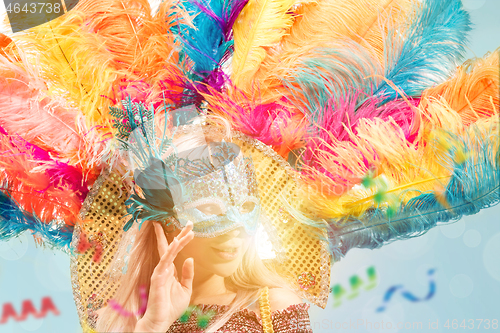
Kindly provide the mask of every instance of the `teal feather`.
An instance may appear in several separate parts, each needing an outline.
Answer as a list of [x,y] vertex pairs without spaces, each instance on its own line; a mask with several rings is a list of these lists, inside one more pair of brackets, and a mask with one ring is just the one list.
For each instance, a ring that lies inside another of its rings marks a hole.
[[[141,227],[143,221],[148,220],[164,221],[173,215],[174,198],[168,186],[180,183],[173,169],[169,166],[169,162],[176,159],[175,153],[170,154],[167,158],[163,156],[169,148],[173,148],[172,141],[175,131],[169,135],[167,120],[164,124],[163,134],[157,133],[155,116],[152,107],[147,117],[136,120],[134,129],[129,135],[127,141],[119,139],[122,143],[122,149],[129,151],[132,159],[131,166],[134,171],[134,178],[137,185],[141,187],[141,195],[134,188],[132,193],[125,203],[130,218],[123,228],[125,232],[137,221]],[[134,103],[130,102],[123,104],[125,115],[133,115],[132,110],[148,110],[142,103]],[[168,120],[171,116],[168,107],[165,103],[163,110],[165,115],[164,119]],[[142,197],[146,196],[147,200]]]
[[371,92],[379,80],[374,74],[382,75],[382,68],[374,61],[369,53],[358,43],[350,41],[339,47],[333,48],[317,48],[312,55],[305,55],[296,70],[287,77],[281,78],[283,83],[291,93],[293,97],[307,107],[305,113],[311,115],[311,121],[316,122],[319,116],[319,112],[328,108],[333,100],[337,101],[344,100],[355,92]]
[[[44,244],[54,248],[60,249],[65,251],[69,251],[72,238],[73,228],[68,226],[61,227],[57,220],[50,223],[45,223],[35,215],[21,209],[11,197],[0,191],[0,240],[5,241],[16,237],[28,230],[33,234],[44,240]],[[7,185],[3,188],[9,188]]]
[[309,55],[303,55],[297,69],[282,80],[293,96],[307,106],[307,113],[312,115],[312,122],[316,121],[320,112],[333,101],[344,100],[353,93],[361,93],[356,105],[360,106],[368,99],[375,97],[383,104],[401,97],[384,78],[396,86],[407,96],[419,97],[424,90],[445,81],[463,58],[467,41],[467,33],[472,29],[469,15],[463,8],[460,0],[425,0],[413,9],[406,21],[413,22],[405,29],[400,27],[389,31],[385,39],[384,52],[385,63],[382,67],[364,47],[353,41],[345,41],[341,45],[330,48],[317,48]]
[[248,0],[185,0],[181,2],[181,6],[193,17],[192,26],[185,24],[180,24],[178,28],[178,35],[182,42],[182,54],[188,57],[191,62],[191,78],[195,81],[203,81],[211,75],[231,53],[233,45],[232,34],[232,26],[237,16]]
[[[460,0],[425,0],[417,4],[406,21],[412,23],[405,29],[400,27],[390,30],[385,41],[384,49],[385,67],[384,77],[398,87],[407,95],[413,97],[418,97],[425,89],[444,82],[456,68],[464,57],[468,33],[471,29],[471,22],[469,14],[465,11]],[[389,85],[382,80],[373,93],[378,97],[382,98],[385,102],[398,98],[398,93]]]
[[[460,163],[454,162],[454,151],[450,150],[444,160],[440,161],[442,166],[451,170],[452,175],[445,189],[446,199],[449,207],[444,207],[436,197],[435,192],[428,192],[422,193],[405,203],[400,203],[395,209],[391,206],[387,207],[375,206],[368,209],[361,217],[347,216],[337,219],[328,220],[307,216],[295,209],[283,199],[281,201],[284,208],[298,222],[311,227],[310,235],[328,243],[333,262],[338,261],[352,248],[365,248],[374,249],[395,241],[421,236],[434,227],[449,222],[457,221],[463,216],[477,214],[480,210],[494,206],[500,202],[500,147],[496,147],[490,142],[499,142],[500,135],[495,133],[494,128],[490,128],[485,131],[492,134],[485,139],[474,141],[468,136],[460,137],[456,135],[448,134],[474,155]],[[481,138],[480,133],[476,133],[475,138]],[[416,192],[415,188],[405,191]]]

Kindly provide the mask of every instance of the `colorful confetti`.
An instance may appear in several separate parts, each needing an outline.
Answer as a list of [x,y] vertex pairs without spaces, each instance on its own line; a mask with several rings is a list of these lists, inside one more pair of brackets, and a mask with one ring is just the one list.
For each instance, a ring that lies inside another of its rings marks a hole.
[[386,306],[392,297],[396,292],[396,291],[400,291],[401,295],[406,299],[411,302],[417,302],[426,301],[430,299],[434,296],[436,288],[435,282],[433,276],[435,269],[430,269],[427,273],[429,277],[429,291],[427,295],[423,298],[418,298],[408,291],[403,289],[403,285],[396,285],[391,287],[386,291],[383,302],[383,305],[377,308],[375,312],[382,312],[386,310]]
[[[141,316],[146,312],[147,306],[147,298],[148,300],[146,288],[145,286],[141,286],[139,291],[140,293],[141,306],[140,307],[136,314],[140,316]],[[108,303],[112,308],[113,309],[123,316],[134,316],[135,314],[126,310],[119,304],[114,300],[112,299],[108,301]]]
[[60,313],[53,302],[51,297],[44,297],[41,302],[41,307],[40,312],[37,312],[31,300],[24,300],[22,304],[21,315],[18,315],[13,306],[12,303],[7,303],[3,304],[2,309],[0,320],[0,325],[7,323],[10,318],[14,319],[16,321],[25,321],[31,314],[35,318],[40,319],[45,317],[50,310],[54,315],[59,315]]
[[190,318],[193,314],[195,315],[197,319],[197,326],[203,329],[207,327],[211,319],[216,313],[215,311],[211,310],[208,311],[204,313],[199,307],[195,306],[190,306],[179,319],[180,322],[184,323],[188,322]]
[[[343,297],[346,296],[350,300],[356,298],[359,294],[362,285],[366,284],[358,275],[352,275],[349,280],[351,288],[351,293],[348,295],[346,289],[343,288],[341,284],[337,284],[331,287],[330,291],[333,295],[334,299],[333,307],[338,307],[341,303]],[[375,269],[376,267],[372,266],[367,269],[368,283],[364,286],[364,290],[368,291],[372,289],[376,286],[377,282],[377,277]]]

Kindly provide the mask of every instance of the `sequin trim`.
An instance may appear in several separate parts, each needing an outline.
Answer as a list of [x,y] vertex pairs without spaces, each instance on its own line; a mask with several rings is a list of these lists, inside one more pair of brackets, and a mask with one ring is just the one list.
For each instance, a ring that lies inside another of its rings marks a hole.
[[270,314],[271,314],[271,310],[269,300],[269,289],[266,285],[261,291],[259,301],[262,324],[262,325],[264,333],[274,333],[273,327]]
[[[78,267],[77,254],[73,252],[70,257],[70,264],[71,280],[73,292],[73,295],[76,306],[80,324],[83,329],[85,323],[85,319],[84,314],[85,310],[82,305],[80,289],[80,286],[78,278]],[[73,232],[73,236],[71,244],[71,248],[75,249],[79,241],[80,235],[80,225],[76,224]]]

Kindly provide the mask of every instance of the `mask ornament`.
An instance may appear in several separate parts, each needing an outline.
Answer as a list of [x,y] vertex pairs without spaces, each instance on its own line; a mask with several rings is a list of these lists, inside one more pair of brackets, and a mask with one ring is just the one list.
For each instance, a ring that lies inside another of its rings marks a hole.
[[[136,176],[136,183],[147,202],[153,202],[159,198],[165,198],[170,204],[167,209],[163,210],[167,226],[172,223],[178,228],[182,228],[191,220],[194,225],[193,231],[197,237],[214,237],[239,227],[243,226],[249,235],[254,235],[257,230],[261,207],[257,187],[254,168],[250,157],[242,156],[239,147],[233,143],[221,142],[212,142],[209,144],[179,152],[166,161],[160,160],[153,160],[147,168]],[[132,198],[131,203],[137,210],[139,203]],[[165,205],[158,204],[154,208],[160,211]]]

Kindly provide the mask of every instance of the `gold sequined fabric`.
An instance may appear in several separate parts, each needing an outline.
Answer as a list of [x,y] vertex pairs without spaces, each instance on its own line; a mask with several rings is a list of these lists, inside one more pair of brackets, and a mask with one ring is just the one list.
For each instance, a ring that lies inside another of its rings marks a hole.
[[94,260],[96,248],[92,247],[84,253],[73,253],[71,260],[71,269],[73,293],[82,327],[86,333],[95,327],[97,316],[96,311],[107,304],[108,300],[112,298],[119,284],[119,280],[112,279],[109,275],[109,270],[123,233],[124,222],[122,218],[126,213],[124,202],[127,198],[128,192],[118,174],[109,174],[105,171],[95,183],[93,188],[86,200],[80,214],[84,224],[75,226],[71,248],[76,249],[83,233],[90,238],[100,238],[103,248],[101,257],[99,261]]
[[[247,137],[243,135],[236,135],[234,139],[243,151],[249,151],[254,163],[261,202],[263,208],[270,223],[271,237],[272,242],[284,249],[283,262],[270,261],[268,264],[281,274],[285,276],[300,296],[323,308],[325,308],[329,293],[330,275],[330,257],[326,243],[312,236],[315,231],[310,227],[300,223],[289,214],[283,200],[296,210],[303,210],[302,201],[297,194],[297,183],[294,179],[293,171],[287,162],[268,147],[259,141]],[[304,284],[302,279],[304,275],[309,276],[308,284]]]

